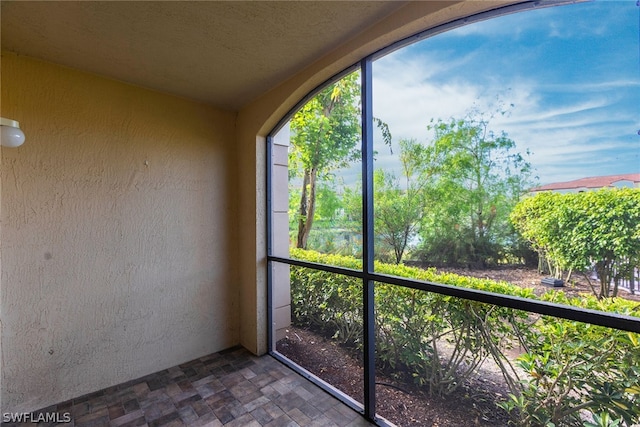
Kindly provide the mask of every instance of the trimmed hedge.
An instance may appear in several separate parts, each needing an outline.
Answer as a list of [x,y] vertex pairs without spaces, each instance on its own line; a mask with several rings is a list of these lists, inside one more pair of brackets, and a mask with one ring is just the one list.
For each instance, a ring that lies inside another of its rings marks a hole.
[[[639,419],[640,371],[636,366],[640,358],[640,336],[636,334],[526,312],[388,284],[378,283],[375,288],[376,332],[376,354],[379,367],[426,388],[432,395],[448,396],[478,373],[479,366],[490,357],[500,369],[510,392],[510,399],[501,405],[519,426],[585,425],[584,416],[590,412],[592,420],[608,420],[606,425],[630,425]],[[314,327],[346,344],[361,347],[362,327],[362,283],[359,279],[307,268],[291,266],[292,321],[297,326]],[[376,263],[375,270],[379,273],[528,298],[536,298],[532,290],[510,284],[399,265]],[[637,303],[619,298],[599,300],[591,296],[570,299],[560,291],[551,290],[542,295],[542,300],[640,317],[640,308]],[[331,255],[291,248],[291,258],[360,270],[363,263],[352,257]],[[516,361],[507,357],[506,351],[516,345],[525,351]]]

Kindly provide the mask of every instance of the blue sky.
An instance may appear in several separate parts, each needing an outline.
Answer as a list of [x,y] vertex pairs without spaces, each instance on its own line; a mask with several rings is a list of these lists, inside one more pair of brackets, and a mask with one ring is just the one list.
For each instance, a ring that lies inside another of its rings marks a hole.
[[[507,114],[494,117],[489,125],[495,132],[504,131],[516,142],[519,152],[531,151],[530,160],[542,184],[592,176],[640,172],[640,9],[634,0],[619,0],[573,4],[516,13],[475,23],[440,34],[387,55],[374,63],[374,115],[389,124],[395,142],[402,138],[414,138],[423,143],[430,141],[426,127],[430,119],[463,118],[472,107],[490,113],[498,108],[496,99],[504,107],[511,105]],[[378,166],[392,167],[398,158],[378,146]]]

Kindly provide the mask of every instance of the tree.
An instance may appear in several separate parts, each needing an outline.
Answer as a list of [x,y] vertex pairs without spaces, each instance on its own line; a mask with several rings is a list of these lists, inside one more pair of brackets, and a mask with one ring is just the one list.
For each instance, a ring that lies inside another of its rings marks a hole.
[[357,144],[360,140],[359,78],[359,73],[352,73],[323,89],[302,107],[291,119],[292,147],[290,154],[290,170],[300,171],[302,176],[302,184],[298,214],[297,248],[306,248],[309,235],[312,228],[315,213],[318,181],[326,178],[329,171],[344,167],[360,153]]
[[422,157],[422,174],[428,182],[426,193],[428,214],[425,218],[422,236],[425,243],[423,254],[427,257],[440,258],[442,262],[480,266],[497,262],[502,256],[501,249],[512,241],[512,230],[508,221],[508,215],[525,188],[531,185],[531,167],[521,154],[513,152],[516,143],[503,132],[496,134],[488,128],[490,120],[477,113],[471,113],[463,119],[452,119],[447,122],[440,120],[431,122],[428,128],[434,135],[432,143],[425,147]]
[[400,140],[400,158],[402,166],[402,182],[391,172],[380,169],[376,170],[374,176],[374,221],[375,233],[381,242],[392,249],[396,264],[400,264],[410,240],[416,235],[424,209],[422,195],[424,181],[416,180],[420,173],[421,157],[424,147],[414,140],[405,140]]
[[599,298],[617,295],[619,280],[630,273],[640,263],[640,189],[604,189],[599,191],[568,194],[545,192],[524,199],[514,209],[511,218],[517,230],[537,248],[561,268],[585,272],[593,266],[600,281],[600,289],[594,292]]

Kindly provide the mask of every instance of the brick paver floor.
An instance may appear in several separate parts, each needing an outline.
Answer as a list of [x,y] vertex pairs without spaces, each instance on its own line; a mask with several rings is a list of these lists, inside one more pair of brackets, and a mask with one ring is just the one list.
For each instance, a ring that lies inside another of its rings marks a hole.
[[[77,427],[182,426],[278,427],[283,426],[319,426],[358,427],[371,425],[360,415],[315,385],[269,356],[256,357],[240,347],[206,356],[184,364],[75,399],[46,408],[39,412],[46,414],[59,413],[58,420],[70,413],[71,423],[58,425]],[[33,424],[4,424],[3,426],[24,426]]]

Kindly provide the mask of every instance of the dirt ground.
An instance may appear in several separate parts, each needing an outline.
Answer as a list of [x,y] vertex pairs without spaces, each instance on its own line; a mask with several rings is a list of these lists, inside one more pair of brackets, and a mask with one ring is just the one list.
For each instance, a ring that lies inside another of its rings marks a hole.
[[[496,402],[506,398],[506,387],[500,374],[490,367],[483,366],[478,377],[446,399],[429,396],[424,389],[398,382],[381,374],[376,378],[376,391],[377,413],[398,426],[407,427],[430,427],[461,426],[499,427],[508,425],[508,415],[496,407]],[[291,327],[287,332],[286,337],[277,343],[277,351],[350,396],[361,402],[363,398],[363,370],[362,357],[352,349],[344,347],[332,340],[310,330]],[[446,269],[447,271],[463,275],[505,281],[524,287],[532,287],[538,296],[551,288],[541,283],[541,279],[545,277],[533,269],[504,267],[500,269],[482,270]],[[585,278],[574,275],[564,287],[556,288],[572,295],[592,292],[588,282]],[[633,295],[621,289],[619,296],[640,302],[640,294]]]
[[[505,399],[503,388],[496,380],[501,381],[493,375],[476,379],[467,387],[461,389],[445,399],[429,396],[426,391],[413,386],[400,383],[383,375],[376,377],[376,391],[377,413],[399,427],[470,427],[474,426],[487,427],[500,427],[508,425],[508,415],[495,407],[496,398]],[[363,402],[363,385],[364,371],[360,355],[310,330],[290,327],[286,337],[277,343],[277,351],[359,402]]]

